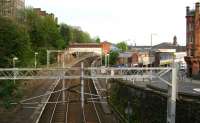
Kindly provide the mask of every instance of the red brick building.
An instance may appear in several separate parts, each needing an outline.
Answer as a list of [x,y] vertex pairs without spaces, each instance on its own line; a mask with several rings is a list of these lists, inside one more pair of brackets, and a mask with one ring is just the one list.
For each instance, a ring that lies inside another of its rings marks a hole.
[[137,52],[122,52],[124,53],[119,53],[118,59],[117,60],[117,64],[126,65],[130,67],[133,66],[138,66],[139,62],[139,53]]
[[37,15],[44,17],[48,16],[52,18],[57,24],[58,22],[58,18],[53,15],[55,14],[51,13],[50,14],[45,11],[42,11],[41,8],[34,8],[34,12],[35,11]]
[[108,54],[110,52],[112,44],[110,42],[104,41],[105,42],[101,42],[101,44],[102,50],[104,54]]
[[142,52],[135,51],[131,52],[127,52],[119,53],[118,60],[117,59],[117,64],[123,65],[131,67],[142,66],[148,66],[152,65],[153,61],[154,61],[154,57],[151,57],[149,54],[149,52]]
[[200,3],[196,3],[195,5],[195,9],[191,11],[189,7],[186,8],[186,48],[187,56],[185,58],[185,62],[186,60],[188,73],[189,76],[196,75],[199,73],[200,69],[200,9]]

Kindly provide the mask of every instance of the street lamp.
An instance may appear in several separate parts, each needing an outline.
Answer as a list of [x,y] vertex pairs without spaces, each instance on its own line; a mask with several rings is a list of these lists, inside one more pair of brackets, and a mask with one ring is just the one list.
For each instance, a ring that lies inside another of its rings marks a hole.
[[37,58],[38,52],[33,53],[35,54],[35,69],[37,66]]
[[[17,57],[13,57],[13,69],[15,69],[16,63],[14,62],[18,60],[18,58]],[[16,74],[16,70],[14,70],[14,78],[13,80],[15,85],[15,80],[17,72]]]
[[[152,46],[153,36],[158,34],[154,33],[151,33],[151,47],[149,51],[149,63],[150,67],[154,67],[152,66],[153,64],[153,59],[151,54],[152,50]],[[152,70],[150,70],[151,77],[150,78],[150,82],[152,82],[152,73],[153,75]]]
[[107,64],[109,68],[110,57],[109,59],[110,54],[107,54],[108,60],[108,64]]
[[15,61],[19,60],[18,59],[17,57],[13,57],[13,67],[14,69],[16,65]]

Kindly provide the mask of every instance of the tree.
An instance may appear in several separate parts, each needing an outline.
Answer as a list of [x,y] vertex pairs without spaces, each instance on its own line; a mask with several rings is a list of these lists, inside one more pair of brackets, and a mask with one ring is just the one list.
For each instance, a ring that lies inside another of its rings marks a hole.
[[30,40],[32,44],[32,46],[34,49],[35,50],[39,47],[44,47],[47,43],[45,39],[45,31],[43,29],[43,25],[42,27],[43,21],[42,23],[42,18],[41,18],[34,12],[32,8],[28,8],[24,10],[25,12],[24,11],[25,15],[25,21],[26,19],[25,24],[27,29],[30,36]]
[[79,28],[75,27],[62,23],[60,26],[60,34],[62,37],[65,43],[65,45],[69,45],[67,44],[75,42],[78,43],[84,43],[93,42],[95,41],[91,38],[89,33],[83,31]]
[[118,43],[117,46],[122,52],[129,50],[128,49],[127,43],[123,41],[123,42]]
[[96,43],[100,43],[100,38],[98,37],[96,37],[95,41]]
[[62,37],[64,41],[66,46],[70,45],[69,44],[73,39],[72,28],[66,24],[65,25],[64,23],[60,25],[60,34]]
[[110,51],[109,56],[110,57],[110,61],[109,61],[111,65],[115,65],[118,57],[119,56],[119,52],[117,51]]
[[39,16],[32,8],[28,8],[24,10],[25,16],[25,24],[27,29],[30,36],[30,42],[31,40],[33,50],[39,52],[38,60],[39,62],[37,63],[45,64],[46,62],[46,57],[43,56],[46,54],[46,49],[62,49],[66,47],[64,40],[61,35],[60,32],[60,31],[54,19],[48,16]]
[[90,36],[89,33],[83,31],[79,28],[73,27],[71,27],[72,35],[72,42],[82,43],[86,43],[93,42],[93,41]]
[[47,16],[45,18],[44,16],[42,23],[43,21],[42,28],[43,32],[44,30],[44,39],[47,41],[44,41],[48,43],[44,45],[46,46],[45,47],[47,48],[52,47],[57,49],[61,49],[65,47],[64,44],[65,44],[64,41],[61,36],[59,32],[59,30],[56,23],[51,17]]
[[[13,62],[12,64],[13,57],[18,57],[18,61],[16,62],[16,66],[19,67],[26,67],[32,65],[33,57],[34,57],[31,49],[31,45],[29,35],[24,25],[19,24],[12,20],[8,18],[6,18],[0,17],[0,67],[13,67]],[[10,106],[10,102],[19,96],[19,93],[22,91],[17,87],[19,87],[19,83],[14,84],[14,82],[10,80],[1,80],[0,85],[0,98],[3,102],[4,106],[6,106],[8,109]]]
[[26,29],[23,25],[18,24],[12,20],[11,20],[7,18],[2,18],[0,17],[0,56],[1,57],[0,62],[0,67],[11,67],[12,65],[12,58],[14,57],[18,57],[20,61],[16,63],[19,64],[21,66],[26,66],[30,64],[31,58],[31,46],[30,39],[28,33]]

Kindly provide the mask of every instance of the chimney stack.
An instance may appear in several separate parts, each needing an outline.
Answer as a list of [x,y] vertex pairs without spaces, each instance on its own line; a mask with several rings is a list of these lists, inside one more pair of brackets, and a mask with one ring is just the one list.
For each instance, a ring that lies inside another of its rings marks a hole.
[[189,15],[190,9],[190,7],[188,5],[186,8],[186,15]]
[[175,35],[173,38],[173,45],[177,46],[178,45],[177,41],[177,37]]
[[198,1],[195,5],[195,10],[197,11],[198,10],[199,12],[200,3]]

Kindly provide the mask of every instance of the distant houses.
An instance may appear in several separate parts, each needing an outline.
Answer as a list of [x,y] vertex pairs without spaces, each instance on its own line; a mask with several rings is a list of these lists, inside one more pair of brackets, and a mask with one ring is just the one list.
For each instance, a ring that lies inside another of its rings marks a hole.
[[128,66],[138,66],[143,67],[152,66],[156,67],[163,66],[171,66],[173,62],[173,61],[180,64],[180,66],[186,66],[186,64],[184,60],[184,58],[186,55],[186,50],[185,46],[180,46],[177,44],[176,37],[174,37],[173,43],[168,42],[164,42],[154,46],[132,46],[130,50],[129,51],[120,53],[118,59],[118,64]]

